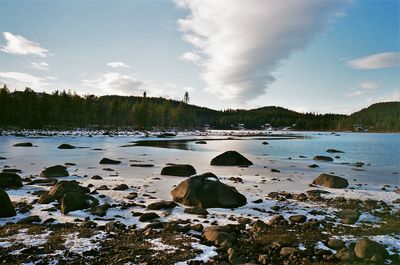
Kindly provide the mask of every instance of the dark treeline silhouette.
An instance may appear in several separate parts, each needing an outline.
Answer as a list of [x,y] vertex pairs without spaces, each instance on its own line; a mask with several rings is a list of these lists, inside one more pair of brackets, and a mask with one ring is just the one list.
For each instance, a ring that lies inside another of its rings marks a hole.
[[290,127],[301,130],[353,130],[357,124],[357,129],[363,128],[376,131],[400,131],[400,122],[399,118],[400,102],[379,103],[351,115],[300,113],[279,107],[266,107],[250,110],[230,110],[218,111],[189,104],[189,96],[186,92],[182,101],[148,97],[144,93],[143,97],[125,96],[96,96],[92,95],[80,96],[75,93],[62,91],[57,91],[51,94],[34,92],[30,87],[22,91],[10,92],[5,85],[0,91],[0,127],[5,128],[57,128],[61,129],[81,127],[88,128],[123,128],[132,127],[136,129],[169,128],[204,128],[205,124],[217,129],[229,129],[242,123],[247,129],[259,129],[266,123],[270,124],[275,128]]

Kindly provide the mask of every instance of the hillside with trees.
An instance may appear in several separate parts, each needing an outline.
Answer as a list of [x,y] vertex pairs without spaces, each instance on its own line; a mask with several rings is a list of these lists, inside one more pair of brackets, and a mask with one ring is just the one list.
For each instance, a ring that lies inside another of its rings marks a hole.
[[5,85],[0,91],[0,128],[57,128],[61,129],[72,128],[117,128],[152,129],[177,128],[181,129],[192,128],[202,128],[206,125],[216,129],[228,129],[235,128],[238,124],[242,124],[249,129],[260,129],[266,122],[275,128],[291,127],[300,130],[354,130],[354,125],[373,131],[400,131],[400,102],[378,103],[351,115],[301,113],[278,107],[266,107],[249,110],[234,110],[230,109],[218,111],[189,104],[189,94],[185,93],[182,101],[173,100],[162,98],[147,97],[145,93],[143,97],[125,96],[97,96],[91,95],[81,96],[71,92],[57,91],[51,94],[34,92],[31,88],[27,88],[23,91],[10,92]]

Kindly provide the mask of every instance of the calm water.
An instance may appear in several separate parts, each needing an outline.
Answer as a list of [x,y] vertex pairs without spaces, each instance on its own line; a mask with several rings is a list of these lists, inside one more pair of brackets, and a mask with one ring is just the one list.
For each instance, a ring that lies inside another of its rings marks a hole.
[[[298,159],[300,155],[310,158],[316,155],[328,155],[333,157],[339,155],[341,159],[335,159],[335,163],[350,162],[355,162],[359,161],[372,166],[389,167],[400,170],[400,134],[349,133],[342,133],[338,136],[328,133],[306,132],[298,132],[305,138],[297,139],[270,139],[248,138],[237,140],[208,140],[206,145],[197,144],[193,141],[175,142],[171,144],[164,143],[161,147],[166,147],[200,152],[207,151],[223,152],[229,150],[236,150],[242,153],[262,156],[266,155],[274,157]],[[133,142],[146,140],[167,141],[173,139],[159,139],[150,137],[124,136],[110,137],[106,136],[84,137],[26,137],[0,136],[0,156],[17,159],[21,157],[32,156],[41,156],[45,153],[56,160],[65,161],[72,159],[90,159],[94,152],[91,148],[99,148],[106,149],[108,154],[117,156],[122,146]],[[62,143],[67,143],[81,147],[88,147],[78,152],[61,152],[55,148]],[[37,148],[12,147],[12,145],[19,142],[32,142]],[[325,152],[329,147],[346,152],[338,154],[330,154]],[[193,139],[193,137],[175,137],[174,140]],[[153,152],[160,152],[161,148],[151,148]],[[263,141],[267,141],[269,145],[262,145]],[[208,137],[197,137],[203,139]],[[136,147],[126,147],[134,149]]]

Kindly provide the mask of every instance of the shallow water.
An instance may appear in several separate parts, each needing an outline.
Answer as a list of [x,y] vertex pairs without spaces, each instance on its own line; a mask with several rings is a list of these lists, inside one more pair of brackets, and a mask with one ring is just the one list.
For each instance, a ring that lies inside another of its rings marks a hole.
[[[143,161],[164,153],[170,157],[185,157],[185,152],[189,152],[186,157],[198,157],[199,160],[206,159],[215,154],[230,150],[235,150],[246,155],[286,160],[289,156],[294,161],[303,161],[307,163],[312,163],[312,157],[319,155],[337,156],[341,157],[328,164],[353,163],[358,161],[368,164],[385,177],[390,177],[393,184],[393,178],[399,179],[399,175],[392,172],[400,172],[400,134],[348,133],[333,134],[329,133],[307,132],[295,132],[302,137],[291,139],[287,139],[268,137],[234,137],[230,139],[212,136],[206,137],[180,136],[170,139],[162,139],[154,137],[128,136],[96,136],[92,137],[82,136],[23,137],[5,136],[0,136],[0,156],[8,158],[0,161],[0,165],[9,165],[19,167],[29,172],[29,165],[33,164],[47,166],[69,162],[77,163],[82,166],[89,167],[97,165],[101,158],[106,157],[112,158],[139,159],[143,154]],[[153,147],[151,142],[146,146],[140,146],[120,147],[134,144],[138,141],[150,141],[164,141],[160,148]],[[67,143],[82,148],[70,150],[61,150],[56,147],[63,143]],[[21,142],[31,142],[37,147],[13,147],[14,144]],[[345,153],[330,154],[325,151],[329,148],[338,149]],[[205,139],[208,144],[195,144],[195,139]],[[262,145],[263,141],[267,141],[269,145]],[[97,147],[103,150],[92,150]],[[190,141],[175,141],[185,139]],[[303,155],[307,158],[299,158]],[[204,164],[210,163],[204,160]]]

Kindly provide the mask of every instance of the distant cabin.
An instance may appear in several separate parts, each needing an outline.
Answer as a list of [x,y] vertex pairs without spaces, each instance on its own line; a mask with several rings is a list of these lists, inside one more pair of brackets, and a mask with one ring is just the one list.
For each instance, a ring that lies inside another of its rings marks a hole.
[[260,127],[264,130],[268,131],[272,130],[272,128],[271,124],[267,123],[265,124]]

